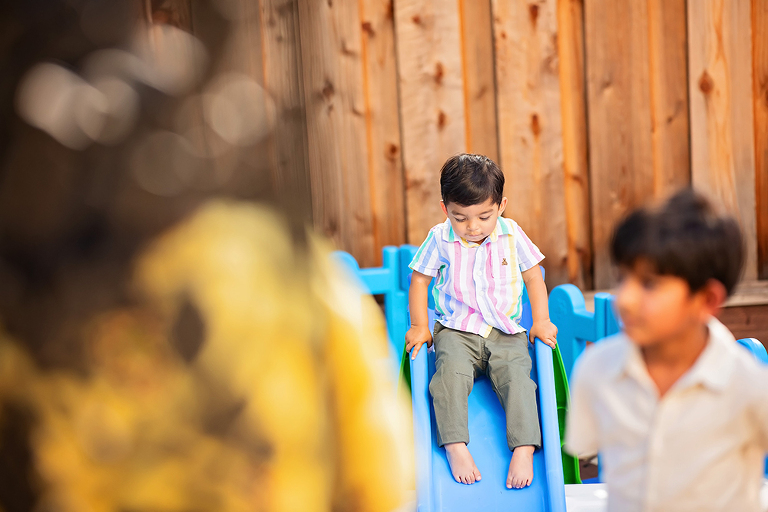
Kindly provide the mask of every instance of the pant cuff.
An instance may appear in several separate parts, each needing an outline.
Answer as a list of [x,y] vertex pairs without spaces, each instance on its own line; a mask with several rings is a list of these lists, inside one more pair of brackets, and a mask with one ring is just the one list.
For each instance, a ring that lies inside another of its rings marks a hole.
[[537,441],[527,441],[518,442],[514,443],[508,442],[508,446],[511,451],[514,451],[515,448],[521,446],[533,446],[537,449],[541,449],[542,445],[541,439]]
[[461,442],[467,445],[469,444],[469,436],[453,435],[455,436],[449,436],[443,437],[441,436],[438,441],[438,447],[442,447],[446,444],[457,443]]

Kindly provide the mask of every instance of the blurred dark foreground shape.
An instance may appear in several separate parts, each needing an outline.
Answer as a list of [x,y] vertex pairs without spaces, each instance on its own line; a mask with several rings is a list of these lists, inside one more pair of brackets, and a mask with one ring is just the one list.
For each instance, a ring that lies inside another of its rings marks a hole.
[[196,38],[179,29],[162,2],[62,0],[4,5],[0,23],[0,111],[3,121],[0,131],[0,509],[4,511],[387,511],[403,505],[413,477],[408,413],[376,361],[386,357],[385,329],[372,300],[363,299],[328,262],[325,242],[304,230],[310,207],[301,184],[290,181],[290,172],[276,173],[274,126],[284,115],[254,79],[231,63],[232,36],[239,24],[231,3],[192,2],[197,23]]

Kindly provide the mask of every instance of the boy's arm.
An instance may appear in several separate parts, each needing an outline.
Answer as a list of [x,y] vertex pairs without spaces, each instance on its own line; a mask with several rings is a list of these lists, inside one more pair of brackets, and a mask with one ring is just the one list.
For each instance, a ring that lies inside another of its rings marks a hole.
[[432,345],[432,335],[428,323],[428,287],[433,277],[421,273],[417,271],[413,271],[409,292],[409,309],[411,321],[411,326],[405,335],[406,345],[406,349],[409,353],[413,349],[411,356],[414,360],[423,343],[427,343],[428,347]]
[[599,449],[599,443],[597,419],[593,411],[592,401],[595,395],[590,391],[587,377],[582,370],[583,361],[577,361],[573,369],[571,386],[570,401],[566,424],[565,443],[565,450],[575,456],[583,458],[596,455]]
[[759,374],[759,379],[755,384],[755,388],[758,392],[757,400],[755,400],[756,408],[756,423],[758,427],[760,444],[761,448],[768,453],[768,366],[761,366]]
[[557,328],[550,320],[549,316],[547,291],[545,283],[542,277],[539,265],[534,266],[522,272],[523,279],[525,283],[531,306],[533,323],[528,335],[532,344],[536,336],[553,349],[556,344]]

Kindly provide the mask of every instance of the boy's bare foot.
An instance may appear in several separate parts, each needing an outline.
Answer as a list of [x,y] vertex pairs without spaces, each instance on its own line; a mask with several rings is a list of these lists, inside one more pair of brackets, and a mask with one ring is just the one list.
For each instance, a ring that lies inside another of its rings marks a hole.
[[446,451],[447,457],[453,476],[458,483],[471,484],[481,480],[481,475],[465,443],[460,442],[458,443],[449,443],[444,445]]
[[507,488],[523,488],[531,484],[533,477],[533,460],[534,446],[526,445],[528,446],[519,446],[514,449],[510,464],[506,484]]

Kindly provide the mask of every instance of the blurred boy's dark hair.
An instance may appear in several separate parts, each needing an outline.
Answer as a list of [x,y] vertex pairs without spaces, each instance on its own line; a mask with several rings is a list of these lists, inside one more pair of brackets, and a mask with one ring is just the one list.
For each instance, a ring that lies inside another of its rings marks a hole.
[[468,206],[485,203],[490,197],[494,204],[500,204],[503,196],[503,190],[505,178],[498,165],[486,156],[474,154],[459,154],[448,159],[442,167],[440,180],[442,200],[445,204],[454,203],[463,206]]
[[701,290],[710,279],[720,281],[730,296],[739,279],[743,265],[744,255],[743,241],[740,229],[734,218],[718,213],[710,202],[702,195],[689,188],[675,194],[658,207],[647,207],[638,209],[629,214],[616,228],[613,234],[610,246],[612,260],[617,266],[631,268],[640,260],[650,263],[657,274],[676,276],[686,281],[692,293]]

